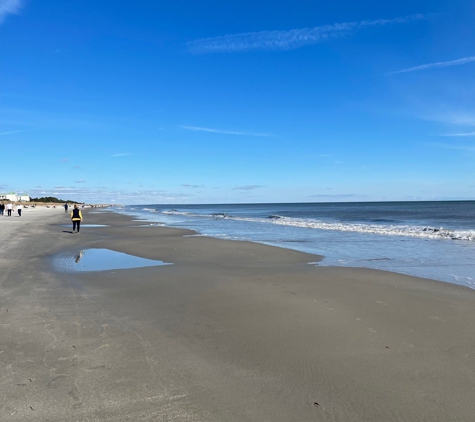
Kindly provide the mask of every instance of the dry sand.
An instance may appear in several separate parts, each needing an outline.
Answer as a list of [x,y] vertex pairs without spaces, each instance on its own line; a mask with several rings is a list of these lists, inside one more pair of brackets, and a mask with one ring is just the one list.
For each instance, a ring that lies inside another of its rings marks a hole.
[[[33,209],[18,217],[0,217],[0,364],[0,421],[273,421],[360,421],[365,422],[404,421],[474,421],[475,409],[475,291],[458,286],[379,271],[362,269],[317,267],[306,264],[317,259],[312,255],[256,244],[191,236],[192,232],[162,227],[152,227],[111,212],[85,212],[85,223],[107,224],[111,227],[82,227],[80,235],[70,234],[69,218],[62,209]],[[163,260],[174,265],[90,273],[57,272],[51,262],[57,253],[73,256],[86,248],[106,248],[147,258]]]

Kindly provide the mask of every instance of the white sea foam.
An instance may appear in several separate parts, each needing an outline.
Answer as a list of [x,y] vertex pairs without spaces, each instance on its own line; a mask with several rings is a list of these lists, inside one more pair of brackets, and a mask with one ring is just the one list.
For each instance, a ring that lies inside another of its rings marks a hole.
[[168,215],[180,215],[193,216],[197,216],[199,215],[195,215],[189,212],[182,212],[174,210],[170,210],[172,211],[164,211],[161,213]]
[[427,227],[403,225],[378,225],[336,222],[332,223],[315,220],[302,219],[282,217],[269,219],[259,219],[241,218],[237,217],[232,219],[247,221],[257,221],[280,225],[288,226],[311,229],[330,230],[363,233],[386,235],[406,236],[422,238],[445,239],[460,240],[475,241],[475,230],[449,230],[442,228]]
[[[269,206],[264,209],[260,206],[195,206],[165,209],[161,206],[142,206],[135,211],[147,220],[155,222],[159,220],[166,225],[196,230],[195,236],[206,236],[224,239],[249,240],[280,247],[290,248],[324,256],[323,260],[312,265],[326,266],[365,267],[396,272],[458,284],[475,289],[475,262],[474,257],[475,227],[471,223],[472,209],[464,204],[455,206],[442,203],[435,210],[433,205],[419,204],[391,205],[389,214],[382,205],[344,205],[349,210],[327,210],[317,215],[321,207],[297,204]],[[428,212],[421,212],[428,207]]]
[[[172,210],[162,211],[163,214],[168,215],[185,216],[191,218],[202,218],[225,219],[250,222],[263,223],[302,228],[311,229],[374,234],[393,236],[405,236],[432,239],[449,239],[456,240],[475,241],[475,230],[451,230],[440,227],[414,226],[408,225],[382,224],[347,223],[337,222],[328,222],[317,220],[307,219],[291,218],[278,215],[273,215],[266,218],[238,217],[224,213],[206,214],[199,214],[191,212]],[[159,212],[154,209],[144,208],[144,210],[152,212]]]
[[450,275],[455,283],[456,284],[463,285],[468,287],[472,289],[475,289],[475,280],[471,277],[467,277],[459,276],[452,274],[450,274]]

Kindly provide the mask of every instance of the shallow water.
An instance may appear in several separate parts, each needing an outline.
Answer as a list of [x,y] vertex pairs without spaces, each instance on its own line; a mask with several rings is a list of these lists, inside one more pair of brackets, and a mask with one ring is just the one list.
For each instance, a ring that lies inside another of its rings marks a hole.
[[54,266],[61,271],[88,272],[112,270],[137,268],[154,266],[173,265],[159,260],[152,260],[107,249],[84,249],[75,254],[60,254],[54,258]]
[[140,228],[161,227],[165,227],[166,225],[162,223],[151,223],[147,224],[135,225],[128,226],[126,227],[135,228]]
[[203,205],[149,205],[138,207],[129,206],[116,211],[170,226],[195,230],[200,235],[236,240],[248,240],[325,256],[317,265],[364,267],[390,271],[462,285],[475,289],[475,201],[455,201],[449,202],[358,203],[251,204]]
[[[97,224],[82,224],[81,223],[80,228],[93,228],[106,227],[110,227],[109,225]],[[70,227],[73,225],[71,224],[63,224],[62,227]]]

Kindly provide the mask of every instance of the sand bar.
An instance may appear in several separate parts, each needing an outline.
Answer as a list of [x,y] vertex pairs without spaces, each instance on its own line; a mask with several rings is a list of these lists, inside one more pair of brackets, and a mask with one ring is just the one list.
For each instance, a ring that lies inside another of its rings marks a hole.
[[[307,264],[318,259],[313,255],[257,244],[192,236],[194,232],[162,227],[152,227],[112,212],[94,213],[85,211],[85,223],[109,225],[105,227],[82,227],[80,235],[70,234],[69,217],[62,209],[26,209],[21,217],[0,217],[0,364],[0,421],[345,421],[473,421],[475,404],[475,291],[464,287],[373,270],[319,267]],[[52,265],[57,254],[72,255],[89,248],[104,248],[166,262],[174,265],[85,273],[60,272]]]

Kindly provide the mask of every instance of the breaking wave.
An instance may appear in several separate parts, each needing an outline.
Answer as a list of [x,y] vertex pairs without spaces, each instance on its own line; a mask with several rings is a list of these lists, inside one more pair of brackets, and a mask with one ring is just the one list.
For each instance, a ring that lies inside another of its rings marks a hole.
[[445,239],[460,240],[475,241],[475,230],[469,230],[464,231],[460,230],[451,230],[442,228],[401,225],[367,224],[349,223],[342,223],[336,222],[332,223],[319,221],[303,220],[282,217],[278,219],[273,219],[271,223],[282,225],[304,228],[326,230],[332,230],[350,232],[367,233],[385,235],[391,235],[417,237],[422,238]]
[[349,232],[373,234],[392,236],[405,236],[432,239],[449,239],[456,240],[475,241],[475,230],[452,230],[441,227],[436,227],[390,224],[395,220],[383,219],[373,220],[376,224],[354,223],[332,222],[310,219],[306,219],[287,217],[279,215],[270,215],[264,218],[235,216],[224,213],[204,214],[174,210],[160,211],[153,209],[143,209],[152,212],[160,212],[167,215],[171,215],[184,216],[189,218],[214,219],[223,219],[270,224],[318,230],[331,230],[343,232]]

